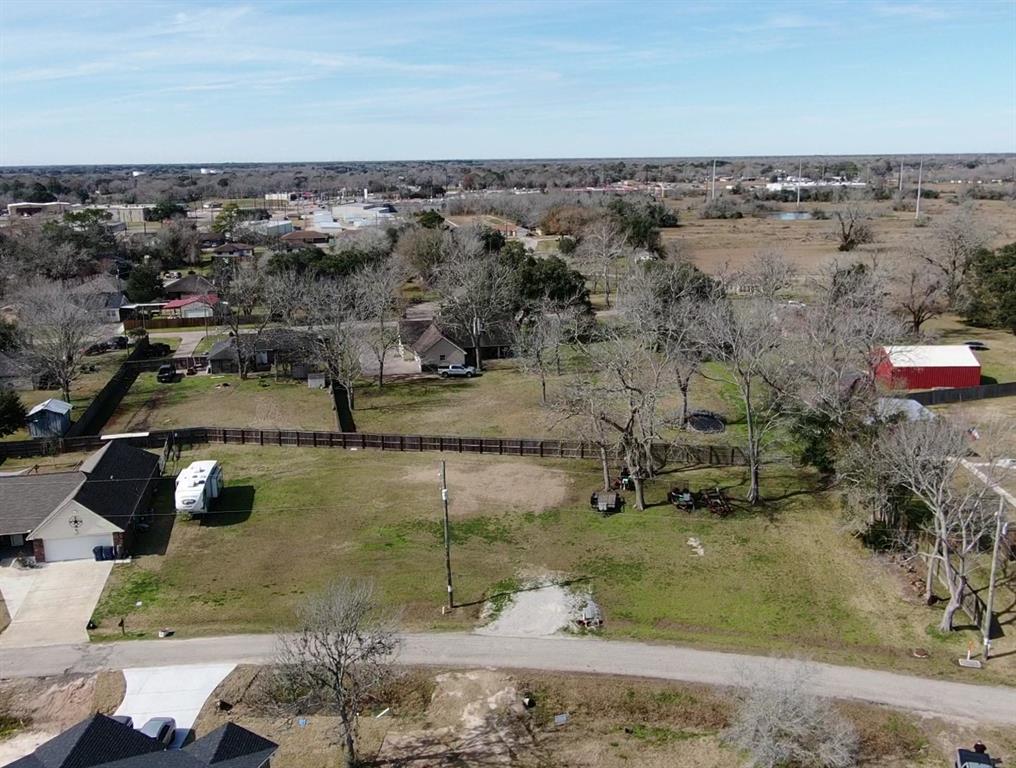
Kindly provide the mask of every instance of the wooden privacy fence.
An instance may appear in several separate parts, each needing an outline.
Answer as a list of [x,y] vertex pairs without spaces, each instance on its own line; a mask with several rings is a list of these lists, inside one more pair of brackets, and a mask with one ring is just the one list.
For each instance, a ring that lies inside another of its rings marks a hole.
[[915,400],[925,406],[945,404],[1009,396],[1016,395],[1016,382],[1003,382],[1005,383],[990,384],[971,387],[948,389],[938,389],[920,392],[916,392],[899,396]]
[[[222,327],[225,322],[221,314],[206,318],[200,317],[187,317],[175,318],[171,317],[135,318],[129,318],[122,321],[125,331],[140,328],[148,330],[159,330],[193,328],[206,328],[212,329]],[[260,324],[264,319],[259,316],[242,316],[237,320],[241,324]]]
[[[580,441],[514,437],[496,438],[438,435],[431,436],[421,435],[284,430],[238,429],[214,427],[196,427],[173,430],[154,431],[127,439],[138,447],[161,447],[170,439],[177,445],[213,443],[234,445],[307,447],[406,452],[446,452],[550,458],[593,459],[600,456],[599,447]],[[680,445],[660,443],[653,449],[654,457],[662,464],[687,464],[707,466],[742,466],[747,463],[743,452],[738,447],[718,445]],[[48,455],[71,451],[91,450],[102,445],[104,440],[97,436],[81,436],[58,439],[0,442],[0,458]]]

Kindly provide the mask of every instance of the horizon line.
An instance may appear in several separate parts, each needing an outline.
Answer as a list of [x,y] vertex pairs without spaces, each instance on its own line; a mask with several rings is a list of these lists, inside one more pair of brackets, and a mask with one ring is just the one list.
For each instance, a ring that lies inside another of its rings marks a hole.
[[558,161],[579,162],[595,162],[649,160],[653,161],[696,160],[715,160],[719,162],[728,162],[736,160],[750,160],[796,158],[918,158],[982,156],[993,157],[1016,156],[1016,150],[998,151],[975,151],[957,152],[926,152],[816,153],[802,154],[780,153],[735,155],[638,155],[495,157],[473,158],[411,158],[370,160],[365,159],[265,160],[237,161],[178,161],[133,163],[127,162],[63,162],[0,164],[0,172],[24,169],[72,167],[80,168],[99,167],[135,168],[144,167],[190,167],[274,165],[320,165],[344,163],[378,164],[387,163],[399,164],[412,163],[528,163]]

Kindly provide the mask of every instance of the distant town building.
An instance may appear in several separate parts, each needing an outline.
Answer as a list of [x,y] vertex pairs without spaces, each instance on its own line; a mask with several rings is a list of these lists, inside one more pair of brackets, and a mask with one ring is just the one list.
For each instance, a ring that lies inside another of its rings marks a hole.
[[242,225],[242,228],[262,235],[271,236],[283,236],[294,231],[294,227],[291,221],[286,220],[274,220],[247,222]]
[[28,217],[45,214],[61,214],[71,209],[73,204],[66,202],[60,202],[35,203],[26,202],[14,203],[7,204],[8,215],[12,218],[19,217]]

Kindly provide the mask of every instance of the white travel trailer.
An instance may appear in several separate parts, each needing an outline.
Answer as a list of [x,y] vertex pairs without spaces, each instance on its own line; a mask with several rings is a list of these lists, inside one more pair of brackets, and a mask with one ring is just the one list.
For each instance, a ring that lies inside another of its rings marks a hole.
[[177,511],[198,514],[210,511],[212,500],[218,498],[224,486],[224,480],[221,466],[216,460],[194,461],[178,474],[176,479],[175,492],[175,506]]

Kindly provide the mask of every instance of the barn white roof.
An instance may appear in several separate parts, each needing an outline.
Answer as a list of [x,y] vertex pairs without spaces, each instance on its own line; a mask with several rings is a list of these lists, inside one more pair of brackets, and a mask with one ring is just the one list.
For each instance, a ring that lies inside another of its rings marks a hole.
[[965,345],[919,345],[905,346],[888,346],[884,348],[893,367],[921,367],[925,368],[942,367],[980,367],[980,363],[969,347]]

